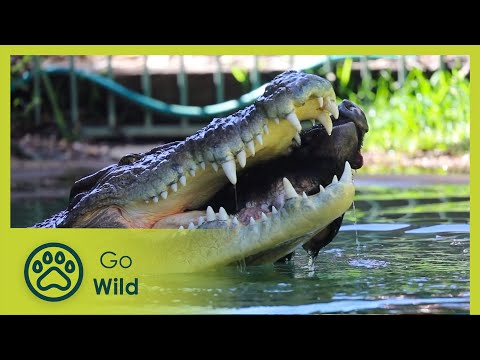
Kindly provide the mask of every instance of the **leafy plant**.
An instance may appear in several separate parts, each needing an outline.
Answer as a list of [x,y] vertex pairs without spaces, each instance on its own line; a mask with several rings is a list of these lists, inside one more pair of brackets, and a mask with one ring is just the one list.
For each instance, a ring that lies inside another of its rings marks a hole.
[[234,77],[236,81],[240,83],[244,92],[248,92],[250,89],[250,83],[249,74],[248,70],[237,66],[232,66],[231,71],[232,76]]
[[459,153],[468,151],[470,140],[470,102],[469,79],[458,70],[438,70],[429,77],[419,69],[415,68],[410,71],[402,85],[393,77],[391,71],[382,70],[378,79],[371,79],[362,82],[357,90],[352,90],[349,84],[350,80],[351,64],[346,62],[337,71],[339,94],[346,94],[348,98],[361,106],[367,115],[371,129],[375,129],[366,136],[365,150],[393,150],[412,154],[420,151],[435,150],[447,153]]

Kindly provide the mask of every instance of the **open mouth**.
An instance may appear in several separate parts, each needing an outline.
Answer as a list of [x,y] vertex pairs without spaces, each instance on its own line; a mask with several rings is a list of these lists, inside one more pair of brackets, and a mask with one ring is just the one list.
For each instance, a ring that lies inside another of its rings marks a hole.
[[[243,154],[238,162],[243,170],[235,174],[235,182],[231,181],[232,176],[227,177],[231,182],[222,186],[207,199],[197,206],[192,206],[181,213],[177,213],[157,221],[152,227],[159,228],[201,229],[210,228],[222,228],[241,225],[246,226],[254,225],[258,221],[266,222],[272,215],[276,215],[290,199],[301,197],[305,200],[312,196],[320,194],[332,188],[338,181],[351,182],[351,169],[359,169],[363,164],[361,149],[365,133],[368,129],[365,116],[360,108],[351,102],[344,100],[337,113],[328,115],[328,120],[322,115],[322,122],[313,119],[303,118],[299,121],[302,126],[300,131],[295,127],[296,131],[285,154],[274,160],[256,162],[250,167],[244,170],[247,160],[243,161]],[[247,158],[249,162],[254,162],[254,157],[260,157],[264,150],[268,157],[268,146],[258,146]],[[262,139],[264,145],[278,142],[273,129],[265,132]],[[305,159],[318,163],[313,166],[305,166]],[[160,199],[154,197],[147,205],[157,204]],[[326,113],[324,108],[319,107],[314,110],[318,113]],[[272,127],[280,125],[280,121],[273,120]],[[283,133],[285,129],[279,129]],[[218,171],[218,167],[212,170]]]
[[278,75],[267,87],[263,95],[252,105],[224,118],[215,119],[207,126],[185,140],[163,145],[146,153],[126,155],[118,164],[112,165],[76,182],[72,190],[68,209],[37,225],[43,227],[101,227],[211,229],[226,230],[219,240],[229,254],[220,256],[222,263],[269,252],[269,256],[263,258],[269,261],[326,230],[336,220],[336,230],[323,237],[331,240],[338,230],[341,218],[353,201],[352,169],[359,169],[363,164],[361,151],[364,135],[369,129],[363,110],[346,99],[337,106],[335,93],[330,83],[319,76],[292,71]]

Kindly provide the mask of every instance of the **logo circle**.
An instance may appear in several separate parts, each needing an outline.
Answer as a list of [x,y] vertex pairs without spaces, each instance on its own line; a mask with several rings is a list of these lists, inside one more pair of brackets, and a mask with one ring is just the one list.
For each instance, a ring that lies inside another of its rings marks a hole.
[[24,269],[24,275],[27,286],[34,295],[43,300],[53,302],[65,300],[70,297],[77,291],[81,284],[83,279],[83,266],[79,256],[73,249],[66,245],[59,243],[48,243],[40,246],[33,250],[31,254],[27,258]]

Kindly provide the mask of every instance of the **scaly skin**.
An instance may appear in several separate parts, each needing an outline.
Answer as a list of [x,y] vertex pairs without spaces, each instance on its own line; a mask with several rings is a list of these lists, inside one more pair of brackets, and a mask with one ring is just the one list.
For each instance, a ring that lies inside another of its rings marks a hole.
[[[278,76],[267,86],[264,94],[252,105],[224,118],[215,119],[207,126],[183,141],[164,145],[143,154],[131,154],[124,157],[121,161],[77,182],[72,189],[69,208],[34,226],[37,227],[91,227],[178,228],[179,224],[199,229],[218,229],[212,237],[215,250],[203,255],[203,249],[213,247],[193,246],[179,242],[172,254],[196,253],[197,262],[190,256],[187,267],[180,265],[179,271],[194,271],[226,264],[245,259],[252,264],[276,261],[302,243],[313,256],[334,237],[340,225],[342,215],[352,203],[354,194],[349,161],[355,160],[368,127],[363,112],[352,103],[341,103],[340,120],[332,124],[339,116],[333,89],[328,81],[315,75],[289,71]],[[217,214],[207,205],[215,196],[222,201],[223,194],[231,188],[229,182],[238,188],[242,208],[238,213],[225,205],[230,213],[237,213],[238,219],[221,208]],[[260,201],[258,190],[282,200],[277,212],[270,200]],[[319,124],[307,132],[301,130],[304,119]],[[270,210],[251,214],[251,203],[258,202],[258,209],[268,206]],[[304,161],[309,152],[314,152],[318,158],[310,164]],[[341,181],[327,186],[334,175],[343,177]],[[284,175],[295,180],[282,179],[282,167],[290,163]],[[310,195],[298,196],[296,190],[305,191]],[[326,191],[318,192],[319,185],[327,187]],[[353,168],[362,167],[361,162]],[[313,245],[316,238],[319,246]]]
[[[135,227],[152,227],[156,221],[166,216],[179,213],[188,207],[195,208],[199,203],[203,203],[227,183],[228,179],[210,168],[214,166],[219,167],[233,160],[242,150],[247,155],[246,168],[281,155],[290,147],[291,141],[298,131],[286,118],[289,114],[296,113],[299,120],[314,119],[324,112],[319,110],[318,97],[322,97],[325,104],[335,101],[335,94],[331,85],[327,80],[314,75],[289,71],[276,77],[266,89],[265,94],[252,105],[224,118],[216,118],[207,126],[185,140],[165,148],[161,147],[145,154],[127,156],[116,166],[109,167],[107,171],[96,179],[94,186],[72,200],[66,216],[53,219],[49,222],[42,222],[40,227]],[[120,207],[128,218],[128,213],[138,211],[142,214],[126,222],[108,215],[102,220],[102,211],[108,207]],[[160,204],[152,214],[145,205],[145,201],[152,202],[156,196]],[[187,184],[183,189],[180,182],[183,175]],[[168,201],[163,201],[162,194],[168,193]],[[191,176],[192,172],[201,172],[197,178]],[[251,152],[252,142],[255,150],[255,155]],[[275,119],[279,119],[280,125],[275,124]],[[177,190],[172,189],[172,184]]]

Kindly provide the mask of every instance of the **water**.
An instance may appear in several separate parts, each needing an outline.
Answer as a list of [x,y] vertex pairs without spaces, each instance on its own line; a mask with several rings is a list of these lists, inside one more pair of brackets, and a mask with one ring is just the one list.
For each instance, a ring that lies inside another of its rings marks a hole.
[[40,198],[26,199],[22,198],[18,199],[14,198],[11,203],[11,227],[29,227],[45,219],[58,212],[67,208],[69,200],[61,198]]
[[[302,250],[298,250],[292,262],[288,264],[250,267],[233,267],[200,274],[178,274],[145,278],[140,291],[148,295],[149,305],[142,310],[153,312],[263,314],[373,313],[380,314],[415,313],[468,313],[470,308],[469,275],[470,241],[469,216],[469,187],[465,185],[436,185],[410,188],[359,186],[355,200],[357,225],[351,208],[347,213],[341,231],[331,244],[321,251],[313,272],[308,265],[308,255]],[[51,199],[47,201],[34,199],[27,202],[15,199],[12,204],[12,226],[26,226],[47,217],[51,212],[64,206],[64,201]],[[358,234],[358,246],[355,240],[356,230]]]

